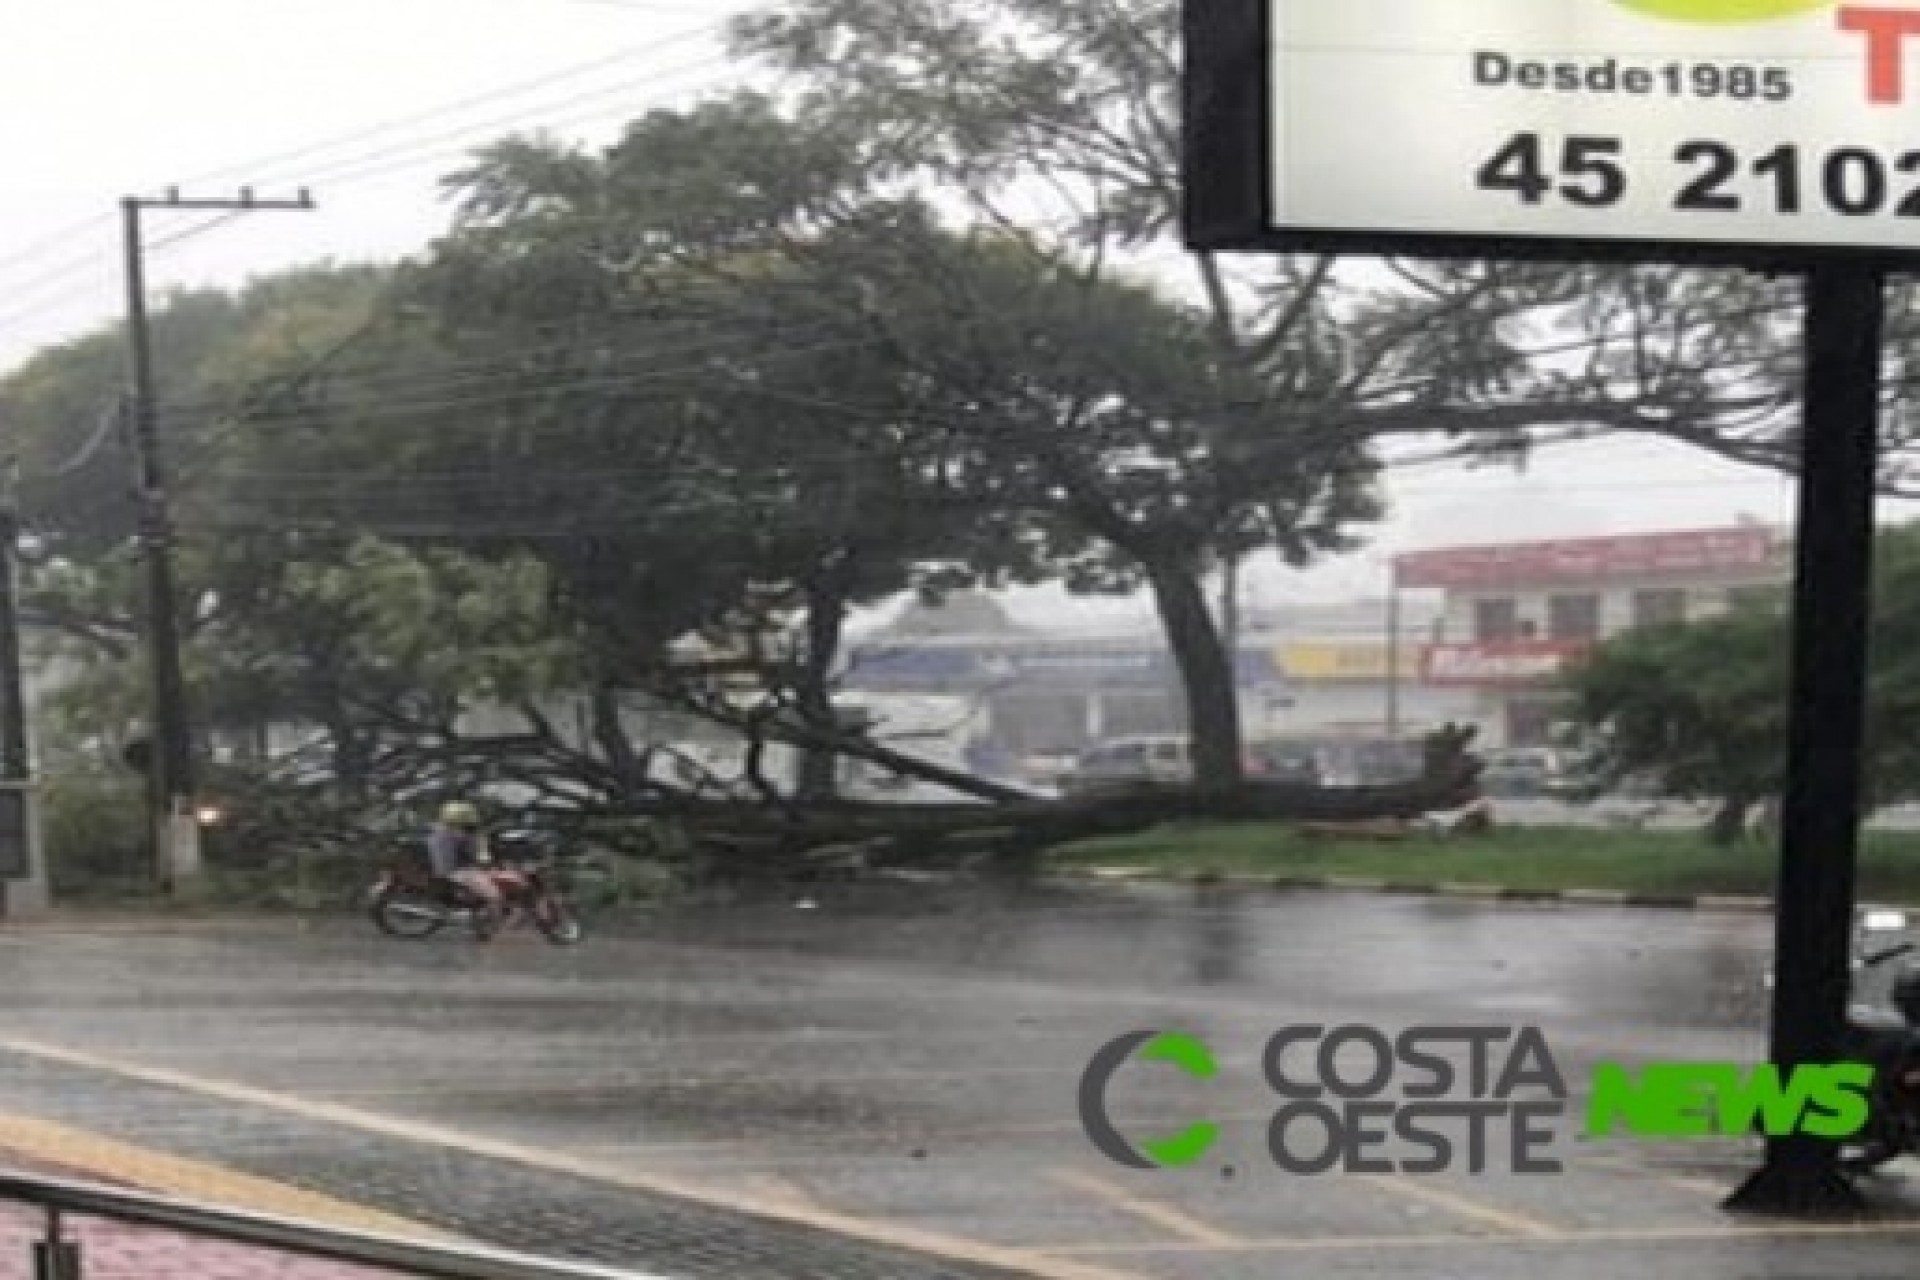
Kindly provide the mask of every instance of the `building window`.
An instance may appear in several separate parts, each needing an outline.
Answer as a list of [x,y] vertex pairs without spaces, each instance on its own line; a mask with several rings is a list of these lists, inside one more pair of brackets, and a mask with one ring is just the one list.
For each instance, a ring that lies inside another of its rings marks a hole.
[[1518,637],[1520,632],[1516,602],[1511,598],[1479,600],[1475,602],[1475,641],[1482,644],[1510,642]]
[[1584,642],[1596,640],[1600,633],[1600,602],[1597,594],[1554,596],[1549,599],[1549,639],[1558,642]]
[[1666,588],[1635,591],[1633,598],[1633,626],[1638,627],[1660,626],[1685,622],[1687,615],[1687,596],[1685,590]]

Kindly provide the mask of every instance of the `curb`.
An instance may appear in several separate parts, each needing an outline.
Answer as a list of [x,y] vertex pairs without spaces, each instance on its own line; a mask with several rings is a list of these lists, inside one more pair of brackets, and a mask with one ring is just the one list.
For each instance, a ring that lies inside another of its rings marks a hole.
[[1346,877],[1259,876],[1200,872],[1169,874],[1138,868],[1087,868],[1083,870],[1058,873],[1052,878],[1063,884],[1099,883],[1108,885],[1149,884],[1340,893],[1371,893],[1402,896],[1436,897],[1491,902],[1524,903],[1737,914],[1771,914],[1775,908],[1772,899],[1711,894],[1681,895],[1588,889],[1530,890],[1487,884],[1451,882],[1408,882]]

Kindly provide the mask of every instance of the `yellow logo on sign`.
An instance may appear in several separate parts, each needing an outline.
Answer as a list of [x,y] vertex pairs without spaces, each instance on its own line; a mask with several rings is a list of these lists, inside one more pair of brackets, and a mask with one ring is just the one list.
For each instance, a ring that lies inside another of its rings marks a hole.
[[1833,6],[1839,0],[1617,0],[1623,7],[1678,21],[1721,24],[1753,23],[1775,20]]

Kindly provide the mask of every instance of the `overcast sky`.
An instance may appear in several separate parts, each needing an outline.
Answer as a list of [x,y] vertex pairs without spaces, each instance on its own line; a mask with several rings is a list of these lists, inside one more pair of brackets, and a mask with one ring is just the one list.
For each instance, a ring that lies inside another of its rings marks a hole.
[[[62,0],[15,16],[0,47],[0,118],[6,121],[10,199],[0,203],[0,366],[12,367],[37,348],[116,317],[123,307],[118,199],[178,185],[189,194],[227,194],[245,183],[270,196],[309,186],[320,208],[315,213],[249,215],[166,244],[169,234],[198,227],[203,215],[166,215],[153,223],[151,286],[241,283],[250,275],[319,260],[391,259],[418,248],[447,221],[436,183],[472,147],[507,132],[539,128],[597,143],[611,138],[621,122],[653,105],[685,105],[741,77],[719,52],[718,23],[749,5],[729,0]],[[1335,599],[1379,590],[1388,553],[1442,543],[1715,525],[1744,516],[1789,520],[1792,490],[1776,479],[1670,446],[1626,440],[1565,449],[1537,460],[1525,473],[1408,467],[1391,478],[1392,515],[1368,551],[1300,574],[1265,565],[1249,576],[1253,600]],[[1083,620],[1114,613],[1111,605],[1073,608]],[[1030,604],[1057,603],[1042,592]]]

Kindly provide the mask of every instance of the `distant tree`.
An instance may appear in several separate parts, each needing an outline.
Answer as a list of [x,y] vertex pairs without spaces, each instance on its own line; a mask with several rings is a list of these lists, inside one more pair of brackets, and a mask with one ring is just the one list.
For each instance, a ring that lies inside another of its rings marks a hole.
[[[1604,785],[1630,774],[1647,775],[1668,795],[1713,802],[1712,835],[1723,842],[1739,836],[1755,806],[1778,796],[1783,786],[1788,725],[1789,619],[1784,591],[1774,598],[1749,601],[1713,619],[1630,631],[1602,645],[1568,677],[1581,719],[1597,734],[1596,784]],[[1863,802],[1870,809],[1920,795],[1920,524],[1881,532],[1877,541]]]
[[1785,616],[1777,610],[1750,605],[1717,619],[1634,630],[1604,644],[1570,677],[1581,719],[1598,731],[1595,786],[1610,786],[1630,775],[1649,775],[1664,795],[1712,802],[1716,807],[1709,827],[1714,840],[1726,843],[1741,835],[1752,807],[1779,792],[1785,760]]

